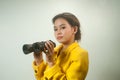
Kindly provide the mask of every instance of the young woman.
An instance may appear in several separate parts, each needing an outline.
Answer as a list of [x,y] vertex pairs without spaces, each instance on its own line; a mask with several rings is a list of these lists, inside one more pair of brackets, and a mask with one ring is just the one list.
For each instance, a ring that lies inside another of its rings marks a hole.
[[88,60],[88,53],[85,49],[81,48],[78,42],[79,41],[81,40],[81,36],[80,25],[79,21],[76,17],[76,16],[70,13],[63,13],[56,15],[53,19],[54,29],[54,33],[55,37],[59,43],[61,43],[60,45],[55,48],[54,47],[53,43],[49,41],[46,41],[45,45],[48,51],[45,52],[46,56],[46,64],[43,60],[42,53],[41,51],[40,54],[35,54],[34,52],[34,58],[33,67],[35,74],[36,79],[39,80],[85,80],[88,70],[89,61]]

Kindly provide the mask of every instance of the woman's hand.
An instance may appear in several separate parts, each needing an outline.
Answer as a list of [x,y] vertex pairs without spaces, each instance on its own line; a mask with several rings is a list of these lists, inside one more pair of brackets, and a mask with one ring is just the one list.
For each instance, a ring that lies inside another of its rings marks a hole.
[[35,53],[33,54],[35,62],[33,63],[37,66],[40,65],[40,64],[43,60],[42,52],[38,53]]
[[45,54],[46,52],[46,61],[51,68],[55,63],[53,58],[54,52],[54,44],[50,41],[46,41],[45,45],[46,49]]

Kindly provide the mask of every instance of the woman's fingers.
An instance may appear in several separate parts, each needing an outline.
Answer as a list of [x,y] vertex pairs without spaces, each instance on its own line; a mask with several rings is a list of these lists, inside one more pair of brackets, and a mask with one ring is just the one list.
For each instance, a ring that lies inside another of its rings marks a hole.
[[53,53],[54,47],[53,43],[50,41],[46,41],[45,46],[47,50],[46,51],[50,54],[52,54]]
[[37,65],[38,65],[43,61],[42,52],[40,53],[33,53],[34,59],[35,60],[34,64]]
[[33,53],[34,58],[37,59],[41,58],[42,57],[42,53]]

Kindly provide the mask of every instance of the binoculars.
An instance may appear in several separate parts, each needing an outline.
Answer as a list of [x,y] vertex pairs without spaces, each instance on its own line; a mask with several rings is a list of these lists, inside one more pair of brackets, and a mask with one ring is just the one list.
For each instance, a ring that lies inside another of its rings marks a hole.
[[[46,49],[45,44],[47,42],[43,41],[40,41],[42,42],[36,42],[32,44],[24,44],[23,46],[23,50],[24,54],[28,54],[32,52],[36,53],[36,54],[40,52],[45,50]],[[54,44],[54,47],[56,47],[56,45],[53,41],[49,40],[50,41]]]

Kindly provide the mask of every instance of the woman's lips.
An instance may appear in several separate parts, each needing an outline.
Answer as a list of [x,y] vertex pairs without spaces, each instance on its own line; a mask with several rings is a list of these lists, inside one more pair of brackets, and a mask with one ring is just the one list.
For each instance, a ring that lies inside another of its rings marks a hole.
[[58,36],[57,39],[59,40],[63,38],[63,36]]

